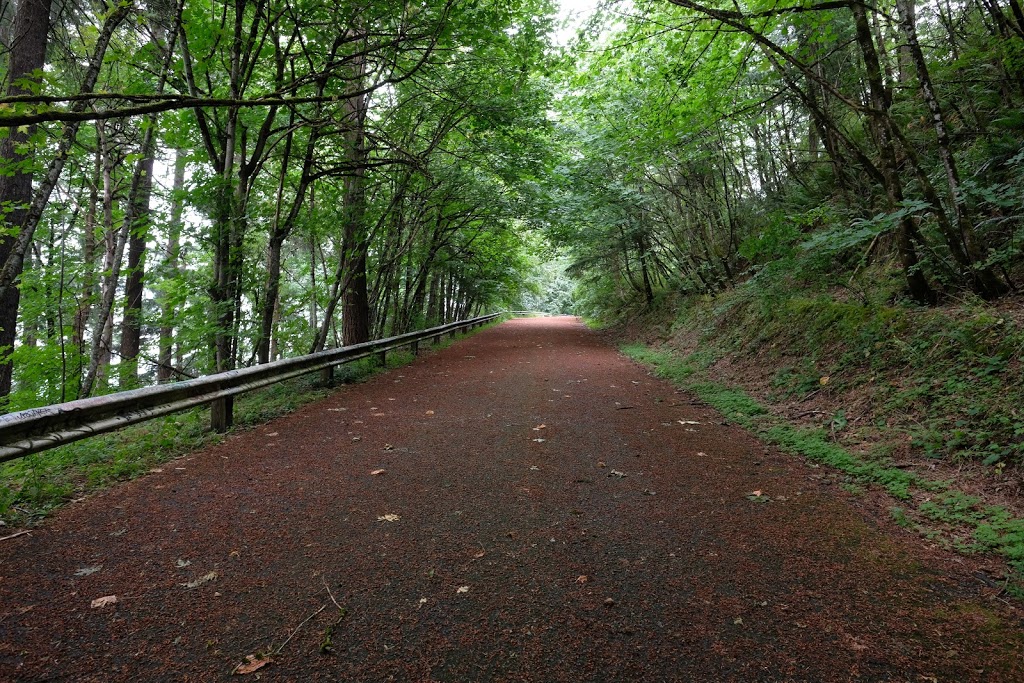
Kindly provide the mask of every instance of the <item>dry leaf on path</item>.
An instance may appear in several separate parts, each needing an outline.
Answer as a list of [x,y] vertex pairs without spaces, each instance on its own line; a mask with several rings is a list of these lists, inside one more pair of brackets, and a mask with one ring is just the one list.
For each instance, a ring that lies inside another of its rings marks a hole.
[[457,589],[457,594],[460,594],[467,593],[471,590],[469,586],[462,586]]
[[536,438],[531,440],[534,442],[541,443],[542,443],[546,441],[546,439],[540,438]]
[[375,476],[382,475],[386,473],[386,469],[376,469],[370,472],[370,476]]
[[677,420],[678,423],[684,425],[697,425],[701,424],[700,422],[691,420]]
[[238,665],[232,673],[235,675],[248,675],[262,668],[273,661],[269,656],[262,656],[258,657],[251,654],[246,656],[246,661]]
[[91,608],[102,608],[117,603],[118,599],[116,595],[108,595],[92,600],[90,604]]
[[435,413],[436,412],[432,410],[428,410],[424,413],[427,415],[434,415]]
[[218,574],[216,571],[212,571],[194,580],[186,583],[181,583],[180,585],[187,589],[193,589],[209,582],[216,580],[218,578]]
[[614,476],[618,478],[624,478],[628,475],[620,471],[616,470],[612,470],[608,476]]
[[102,569],[102,565],[98,565],[94,566],[89,566],[81,568],[75,571],[74,575],[79,577],[88,576],[97,572]]
[[531,429],[535,431],[539,431],[547,428],[545,424],[541,424]]
[[379,522],[380,521],[395,522],[400,520],[400,516],[396,514],[390,513],[377,517]]

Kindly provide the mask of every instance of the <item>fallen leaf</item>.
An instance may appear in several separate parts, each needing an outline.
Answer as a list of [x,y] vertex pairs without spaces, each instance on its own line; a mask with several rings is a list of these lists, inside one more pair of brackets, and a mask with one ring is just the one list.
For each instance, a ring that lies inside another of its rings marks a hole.
[[742,617],[738,617],[733,620],[734,625],[743,625],[743,621]]
[[181,583],[180,585],[187,589],[193,589],[209,582],[216,580],[218,578],[218,574],[216,571],[212,571],[194,580],[186,583]]
[[89,566],[81,568],[75,571],[75,576],[88,576],[97,572],[102,569],[102,565],[97,565],[95,566]]
[[268,433],[264,436],[271,437],[275,437],[279,435],[279,433],[277,432],[272,432]]
[[400,516],[396,514],[389,513],[384,515],[377,518],[379,522],[380,521],[395,522],[400,520]]
[[389,444],[385,444],[383,450],[387,451],[391,451],[395,449],[394,448],[393,445]]
[[116,595],[110,595],[97,598],[91,601],[91,608],[101,608],[117,603],[118,599]]
[[578,584],[584,584],[589,582],[590,580],[589,576],[585,575],[581,575],[577,577],[575,582]]
[[482,558],[486,555],[485,551],[482,551],[478,552],[473,555],[474,559],[480,559]]
[[612,598],[610,597],[606,597],[603,603],[606,607],[610,607],[615,605],[616,601]]
[[471,590],[469,586],[462,586],[457,589],[457,594],[460,594],[467,593]]
[[819,383],[821,386],[825,386],[829,383],[830,379],[830,376],[824,376],[819,379]]
[[624,478],[628,475],[620,471],[616,470],[612,470],[608,476],[614,476],[620,478]]
[[428,600],[426,597],[422,597],[421,599],[420,597],[417,608],[418,610],[422,605],[427,604]]
[[193,563],[189,560],[185,560],[178,558],[175,564],[177,568],[185,568],[191,565]]
[[652,496],[656,495],[656,492],[648,489],[644,489],[642,493],[645,495]]
[[855,651],[862,651],[867,650],[869,646],[860,641],[859,639],[850,637],[848,639],[850,648]]
[[424,413],[427,415],[434,415],[435,413],[436,412],[432,410],[428,410]]
[[542,430],[546,428],[546,424],[541,424],[531,429],[535,430],[533,431],[538,431]]
[[370,476],[375,476],[382,475],[386,473],[386,469],[376,469],[370,472]]
[[262,656],[258,657],[251,654],[246,656],[246,661],[238,665],[232,673],[236,675],[248,675],[264,667],[272,661],[269,656]]
[[678,423],[684,425],[697,425],[701,424],[701,423],[697,421],[687,420],[677,420]]
[[597,466],[600,468],[606,468],[607,466],[605,462],[603,461],[598,461]]
[[762,492],[761,490],[756,490],[750,493],[752,494],[749,495],[757,496],[761,496]]
[[542,443],[546,441],[546,439],[540,438],[536,438],[531,440],[534,442],[541,443]]

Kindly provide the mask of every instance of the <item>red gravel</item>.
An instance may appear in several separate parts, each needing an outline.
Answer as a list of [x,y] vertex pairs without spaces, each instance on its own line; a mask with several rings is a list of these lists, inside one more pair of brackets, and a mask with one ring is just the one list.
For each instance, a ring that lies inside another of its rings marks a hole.
[[[0,543],[0,681],[202,681],[226,679],[246,655],[281,651],[251,678],[276,681],[719,681],[1024,681],[1024,630],[1015,608],[987,596],[963,559],[935,549],[857,505],[857,499],[828,486],[803,461],[768,448],[621,356],[578,322],[566,318],[512,321],[285,417],[64,510],[31,534]],[[117,604],[91,609],[92,599],[116,594]],[[213,573],[217,577],[191,589],[182,585]],[[334,623],[329,654],[319,650]],[[747,499],[757,489],[768,502]]]

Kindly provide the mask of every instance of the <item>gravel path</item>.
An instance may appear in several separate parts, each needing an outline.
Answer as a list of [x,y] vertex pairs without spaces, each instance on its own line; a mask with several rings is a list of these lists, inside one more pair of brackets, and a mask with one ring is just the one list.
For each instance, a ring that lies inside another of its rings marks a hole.
[[[1024,633],[1019,615],[971,575],[970,562],[927,546],[848,494],[822,484],[821,470],[769,448],[626,359],[572,318],[513,320],[256,429],[67,508],[29,535],[0,542],[0,681],[215,681],[235,677],[277,681],[1024,681]],[[114,595],[117,603],[91,608],[93,599]]]

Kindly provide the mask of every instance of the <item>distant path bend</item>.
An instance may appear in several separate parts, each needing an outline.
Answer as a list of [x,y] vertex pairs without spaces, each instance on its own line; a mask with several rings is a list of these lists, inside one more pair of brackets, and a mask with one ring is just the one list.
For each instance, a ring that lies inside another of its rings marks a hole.
[[[1024,629],[1012,608],[990,598],[955,556],[933,549],[822,480],[821,471],[767,447],[623,357],[573,318],[512,320],[445,349],[196,454],[168,463],[157,472],[68,507],[33,533],[0,543],[0,681],[224,681],[247,656],[279,652],[250,678],[272,681],[1024,681]],[[118,602],[92,609],[91,601],[111,594]],[[769,502],[748,499],[761,490]]]

